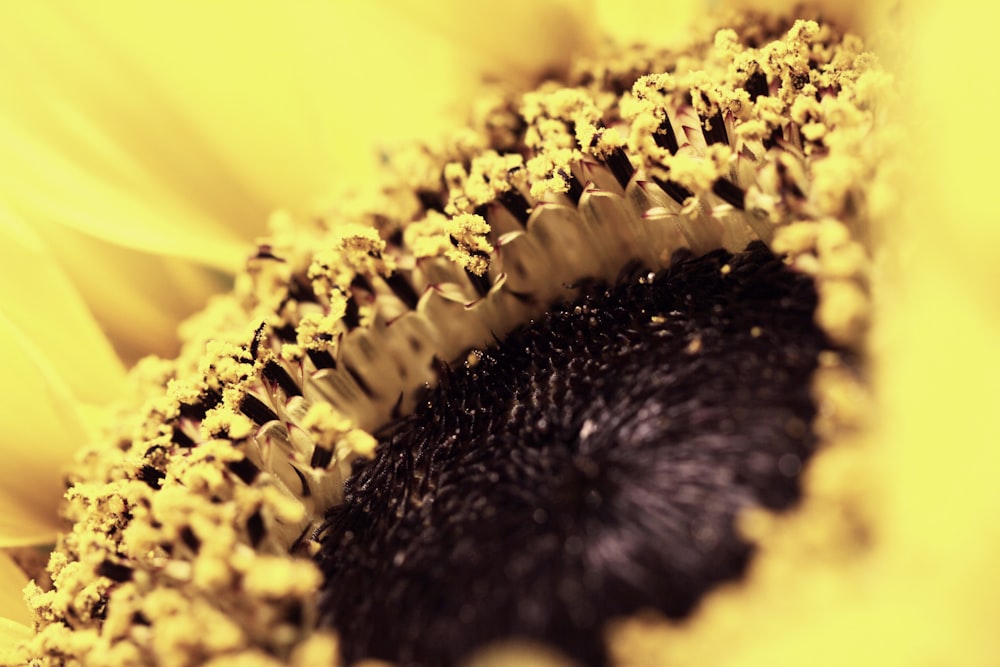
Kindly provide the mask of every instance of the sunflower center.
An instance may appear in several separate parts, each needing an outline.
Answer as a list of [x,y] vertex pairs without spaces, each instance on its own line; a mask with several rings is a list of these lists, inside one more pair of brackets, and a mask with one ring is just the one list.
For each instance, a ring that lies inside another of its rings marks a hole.
[[606,620],[649,607],[682,618],[715,583],[741,576],[754,549],[735,529],[735,516],[747,507],[787,508],[799,495],[798,473],[814,446],[809,379],[826,341],[812,321],[817,298],[810,279],[791,272],[759,242],[736,256],[721,250],[700,258],[679,257],[661,274],[636,273],[614,286],[591,285],[576,302],[556,308],[445,376],[425,402],[382,437],[375,457],[349,479],[344,503],[329,511],[318,559],[326,578],[320,614],[339,631],[347,662],[371,656],[407,664],[451,664],[491,641],[507,639],[541,640],[558,647],[585,665],[606,662],[601,630]]

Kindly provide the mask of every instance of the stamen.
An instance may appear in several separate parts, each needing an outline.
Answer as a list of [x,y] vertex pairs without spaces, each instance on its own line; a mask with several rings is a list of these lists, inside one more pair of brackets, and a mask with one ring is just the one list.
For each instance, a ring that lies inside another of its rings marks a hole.
[[337,369],[337,363],[327,350],[308,349],[306,352],[309,358],[317,369]]
[[106,577],[112,581],[120,583],[128,581],[133,577],[133,570],[127,566],[107,560],[105,560],[98,566],[97,571],[98,576]]
[[385,278],[386,282],[392,290],[394,294],[412,310],[417,308],[419,296],[412,286],[411,282],[399,273],[395,273]]
[[679,145],[675,135],[669,118],[664,118],[658,128],[657,132],[653,135],[656,145],[661,148],[668,150],[671,155],[676,155],[679,149]]
[[717,112],[711,117],[701,117],[701,123],[705,136],[706,141],[709,145],[714,144],[729,144],[729,139],[721,112]]
[[614,148],[605,158],[606,163],[623,189],[627,186],[635,172],[634,168],[625,152],[620,148]]
[[196,444],[186,433],[176,426],[173,426],[171,434],[171,440],[180,447],[187,448],[193,447]]
[[266,325],[263,321],[255,331],[250,347],[250,355],[251,359],[257,359],[258,357],[259,349],[261,341]]
[[273,421],[278,421],[278,415],[269,407],[258,398],[252,394],[247,393],[243,398],[239,408],[242,413],[248,417],[258,425],[263,425]]
[[713,184],[712,191],[722,199],[740,211],[745,209],[745,192],[726,178],[719,178]]
[[687,200],[695,195],[693,192],[678,183],[674,181],[661,179],[654,177],[653,181],[669,195],[673,200],[679,204],[684,205]]
[[510,189],[505,191],[498,196],[498,200],[522,225],[526,225],[528,221],[530,213],[530,205],[526,199],[515,189]]
[[182,541],[193,553],[197,554],[201,547],[202,542],[189,526],[181,529],[180,536]]
[[227,468],[237,476],[243,483],[248,485],[253,483],[261,471],[253,462],[246,458],[242,458],[236,461],[231,461],[226,464]]
[[149,465],[143,465],[140,471],[140,479],[152,488],[157,490],[160,486],[162,481],[166,477],[165,473]]
[[321,447],[316,447],[313,452],[310,462],[310,466],[314,468],[325,468],[330,464],[333,459],[333,453],[331,450]]
[[246,527],[251,546],[258,547],[262,541],[266,532],[263,519],[259,512],[256,512],[247,519]]
[[751,102],[756,102],[758,98],[769,94],[769,87],[766,75],[759,71],[756,71],[748,77],[745,87],[750,96]]
[[[466,269],[465,274],[468,279],[475,289],[479,297],[485,297],[489,292],[491,287],[491,283],[489,278],[486,274],[480,275]],[[487,260],[491,257],[486,253],[474,250],[469,252],[472,257]],[[455,246],[459,245],[455,241]]]
[[264,366],[262,372],[265,378],[272,383],[280,387],[286,396],[286,397],[301,396],[302,392],[298,384],[291,378],[286,369],[274,360],[269,360]]
[[357,300],[351,295],[346,302],[346,309],[343,318],[343,320],[349,330],[357,329],[360,325],[360,312]]
[[565,170],[559,170],[559,174],[566,182],[568,186],[568,189],[565,194],[574,205],[579,204],[580,198],[584,191],[584,187],[576,177],[575,175]]

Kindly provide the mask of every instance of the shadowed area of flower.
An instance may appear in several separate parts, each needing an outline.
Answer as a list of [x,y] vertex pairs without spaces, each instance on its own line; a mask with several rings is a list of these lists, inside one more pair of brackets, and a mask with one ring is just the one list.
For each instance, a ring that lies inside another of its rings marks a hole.
[[817,299],[810,278],[791,272],[759,242],[736,256],[719,250],[696,260],[682,252],[662,274],[637,273],[613,287],[590,286],[577,301],[557,308],[507,337],[498,349],[477,353],[465,367],[449,372],[413,415],[395,423],[381,441],[377,455],[349,480],[344,503],[330,510],[319,561],[326,577],[321,613],[338,629],[347,662],[371,656],[411,665],[451,664],[492,640],[512,638],[547,641],[588,666],[607,662],[601,630],[607,620],[650,607],[683,618],[710,586],[741,575],[754,549],[735,529],[735,515],[750,505],[784,510],[799,496],[798,473],[816,443],[808,427],[816,413],[807,389],[819,352],[829,343],[812,321]]

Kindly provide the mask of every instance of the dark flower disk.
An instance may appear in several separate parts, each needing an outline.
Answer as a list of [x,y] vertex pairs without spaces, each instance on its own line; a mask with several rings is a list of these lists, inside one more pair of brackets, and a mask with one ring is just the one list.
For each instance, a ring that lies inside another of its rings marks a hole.
[[829,344],[813,321],[816,298],[810,278],[791,272],[759,242],[735,256],[720,250],[696,259],[682,253],[660,275],[638,270],[613,287],[590,285],[579,298],[514,331],[497,348],[478,353],[465,367],[447,372],[413,414],[390,426],[372,462],[364,463],[347,484],[344,503],[331,509],[322,533],[319,562],[326,576],[320,610],[339,632],[347,662],[373,656],[407,665],[454,665],[491,640],[526,639],[554,644],[586,666],[607,664],[601,628],[610,619],[652,607],[673,618],[685,616],[712,584],[741,575],[753,549],[734,527],[737,512],[751,505],[784,510],[799,496],[797,474],[816,444],[809,427],[816,413],[807,388],[820,351]]

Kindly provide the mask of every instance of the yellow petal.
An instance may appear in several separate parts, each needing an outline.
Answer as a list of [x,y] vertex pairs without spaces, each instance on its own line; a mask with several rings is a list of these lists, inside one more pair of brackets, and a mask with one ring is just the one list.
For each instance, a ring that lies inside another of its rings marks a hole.
[[[37,233],[10,213],[0,209],[0,264],[3,268],[3,288],[0,292],[0,313],[18,328],[22,336],[28,340],[60,375],[73,395],[83,401],[104,402],[114,398],[122,385],[125,370],[102,331],[84,304],[72,280],[56,262]],[[7,393],[24,393],[12,380],[18,376],[8,371],[3,391],[5,405],[9,405]],[[13,348],[3,347],[3,366],[10,368],[6,357]]]
[[[17,34],[27,34],[19,47],[26,78],[38,77],[37,68],[54,80],[52,97],[73,106],[76,123],[65,135],[77,137],[84,126],[101,146],[113,146],[153,183],[166,184],[194,209],[223,224],[258,232],[273,206],[301,206],[327,193],[346,175],[370,175],[377,161],[371,144],[443,129],[442,109],[456,96],[455,73],[465,69],[452,46],[401,19],[396,12],[378,5],[325,2],[287,3],[274,0],[252,3],[225,0],[209,3],[105,3],[63,2],[26,12],[11,8]],[[37,127],[33,102],[19,115],[25,128]],[[162,238],[171,239],[169,216],[155,227]],[[202,224],[190,218],[174,222],[189,231]]]
[[[322,2],[293,5],[271,1],[250,6],[232,1],[152,7],[146,4],[100,5],[70,1],[32,4],[22,9],[0,5],[0,16],[12,34],[0,47],[5,66],[0,72],[0,145],[6,157],[0,167],[0,199],[22,216],[43,237],[117,347],[130,360],[146,352],[171,353],[176,321],[196,308],[221,282],[206,266],[229,272],[243,265],[248,240],[261,231],[273,206],[302,206],[327,194],[347,172],[359,183],[377,163],[373,143],[439,131],[448,126],[443,111],[472,69],[455,56],[455,46],[408,24],[392,8],[360,6],[349,8]],[[184,274],[182,286],[156,276]]]
[[0,618],[0,665],[15,665],[20,664],[21,656],[16,650],[17,647],[30,639],[32,635],[31,629],[23,624],[12,621],[5,618]]
[[500,4],[488,3],[444,2],[428,3],[417,0],[384,0],[387,6],[397,11],[409,21],[459,47],[463,59],[482,72],[509,80],[520,78],[533,78],[567,68],[574,57],[592,47],[597,42],[599,21],[595,21],[594,2],[579,0],[508,0]]
[[4,374],[4,465],[0,467],[0,546],[21,546],[53,542],[58,527],[57,508],[63,492],[61,479],[62,467],[70,461],[73,451],[81,445],[86,436],[84,425],[76,410],[73,396],[58,374],[34,344],[5,317],[0,313],[0,348],[3,352]]
[[995,561],[1000,549],[1000,488],[995,481],[1000,464],[1000,422],[996,419],[1000,396],[1000,302],[996,299],[1000,277],[1000,203],[996,201],[994,160],[1000,149],[1000,137],[989,129],[991,112],[1000,101],[1000,93],[993,84],[998,53],[995,31],[1000,11],[982,4],[975,7],[918,3],[909,14],[913,48],[907,60],[907,116],[913,168],[907,176],[909,200],[887,236],[903,238],[891,299],[887,299],[887,324],[877,370],[884,397],[886,421],[881,435],[894,471],[885,501],[893,521],[887,526],[894,561],[901,572],[895,582],[900,591],[913,590],[922,598],[924,615],[941,630],[924,643],[928,657],[952,664],[999,664],[1000,656],[995,629],[1000,607],[995,593],[1000,587]]
[[696,17],[705,13],[706,9],[702,2],[664,2],[656,0],[633,0],[626,3],[616,2],[612,0],[596,0],[596,11],[600,25],[619,41],[626,44],[635,43],[668,44],[682,35]]
[[177,325],[183,318],[204,307],[207,298],[228,286],[229,278],[221,272],[178,258],[142,252],[100,241],[79,232],[64,229],[59,233],[45,235],[49,251],[67,274],[124,361],[132,362],[147,354],[156,353],[167,357],[176,354],[178,344]]
[[0,553],[0,656],[2,656],[4,646],[8,637],[24,639],[28,629],[21,624],[27,625],[31,623],[31,616],[23,598],[23,590],[29,579],[7,554]]
[[264,204],[225,180],[226,173],[212,164],[212,156],[191,128],[126,60],[114,57],[100,40],[88,35],[49,3],[33,3],[24,10],[0,5],[0,19],[11,28],[11,38],[0,43],[0,54],[6,66],[0,72],[0,144],[6,157],[0,166],[0,196],[35,227],[69,227],[110,242],[152,252],[190,258],[214,266],[237,267],[240,257],[240,235],[229,227],[249,218],[261,229]]
[[[921,216],[913,218],[907,231],[920,245],[916,248],[953,276],[963,278],[963,291],[970,292],[994,318],[1000,317],[1000,302],[995,298],[997,278],[1000,274],[996,253],[1000,248],[1000,207],[994,194],[996,179],[993,163],[1000,148],[1000,138],[992,127],[992,112],[1000,102],[1000,90],[994,85],[996,62],[1000,54],[995,35],[1000,10],[989,5],[959,6],[920,2],[908,13],[915,46],[906,55],[910,85],[906,91],[913,96],[906,107],[916,147],[912,156],[917,161],[909,183],[913,192],[922,195],[913,210]],[[960,91],[968,96],[955,96]]]

